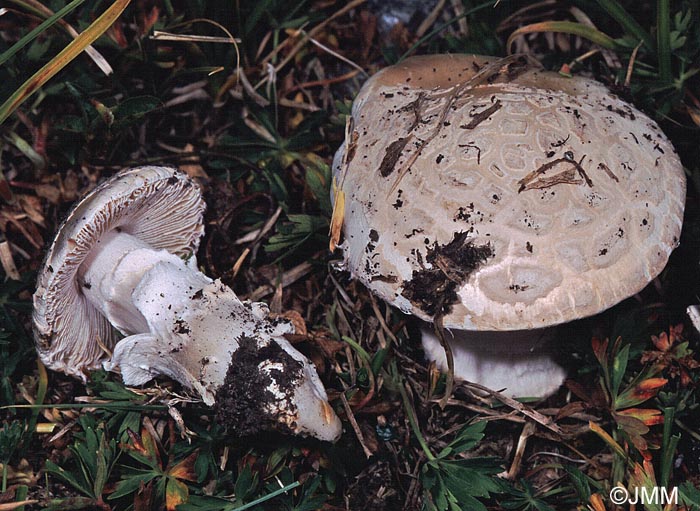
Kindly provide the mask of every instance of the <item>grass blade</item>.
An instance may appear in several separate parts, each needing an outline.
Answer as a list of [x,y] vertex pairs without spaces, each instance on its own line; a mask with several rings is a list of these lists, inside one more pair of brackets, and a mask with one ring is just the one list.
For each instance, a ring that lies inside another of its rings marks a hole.
[[243,511],[254,507],[260,504],[276,497],[302,485],[297,481],[296,481],[250,502],[238,507],[226,508],[227,510],[234,511]]
[[581,36],[589,40],[598,45],[611,50],[620,48],[618,43],[612,38],[606,34],[590,26],[575,22],[565,21],[549,21],[543,22],[535,23],[521,27],[516,30],[510,35],[506,46],[509,52],[515,38],[523,34],[541,32],[555,32]]
[[441,25],[422,37],[417,41],[398,59],[397,63],[401,62],[411,55],[418,47],[444,30],[454,23],[471,15],[483,9],[489,8],[493,8],[493,0],[487,0],[487,1],[477,5],[463,13],[453,18]]
[[664,415],[664,423],[662,439],[662,451],[660,477],[660,487],[667,487],[671,478],[673,465],[675,458],[675,452],[681,435],[671,435],[674,422],[675,409],[672,407],[666,407],[663,409]]
[[671,38],[670,34],[671,30],[670,7],[670,0],[657,0],[657,47],[659,72],[659,76],[664,85],[672,81],[671,56]]
[[622,26],[625,31],[639,41],[642,41],[648,49],[653,50],[655,46],[653,38],[616,0],[598,0],[598,4],[618,23]]
[[115,0],[113,4],[83,32],[63,49],[60,53],[38,71],[13,93],[0,107],[0,125],[4,122],[13,112],[21,104],[69,63],[106,31],[110,27],[129,4],[131,0]]
[[0,65],[3,64],[38,36],[83,3],[86,0],[74,0],[55,13],[19,40],[10,48],[6,51],[0,54]]
[[[54,15],[53,11],[41,3],[41,0],[7,0],[16,5],[40,18],[45,19]],[[91,45],[84,49],[86,53],[107,77],[113,73],[113,69],[103,56]],[[79,33],[64,19],[58,19],[59,23],[66,32],[74,39],[78,37]]]

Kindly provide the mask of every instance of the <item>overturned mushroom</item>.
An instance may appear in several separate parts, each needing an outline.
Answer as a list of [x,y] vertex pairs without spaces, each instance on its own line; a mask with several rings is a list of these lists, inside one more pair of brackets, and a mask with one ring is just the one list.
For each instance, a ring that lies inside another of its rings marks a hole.
[[[57,235],[40,272],[34,300],[33,320],[37,349],[43,362],[50,368],[84,379],[87,372],[104,366],[108,369],[120,368],[125,384],[138,385],[163,374],[198,392],[207,405],[217,405],[217,414],[227,428],[241,435],[271,428],[333,441],[339,437],[341,424],[327,401],[326,393],[313,365],[282,336],[294,330],[288,322],[268,319],[265,304],[241,302],[230,288],[198,271],[194,254],[203,233],[204,204],[198,187],[186,176],[170,168],[150,166],[124,170],[93,190],[72,210]],[[115,350],[110,360],[107,350]],[[125,337],[119,341],[117,331]]]
[[[455,376],[480,383],[513,396],[545,396],[557,390],[566,372],[552,360],[547,347],[553,332],[545,328],[598,313],[640,290],[662,270],[679,239],[685,195],[685,175],[676,153],[655,122],[593,80],[543,71],[524,57],[497,58],[456,55],[414,57],[377,73],[366,83],[355,100],[345,142],[334,159],[336,218],[343,216],[343,259],[351,274],[387,302],[426,321],[442,320],[454,354]],[[423,343],[427,356],[446,367],[446,354],[430,328],[424,328]]]

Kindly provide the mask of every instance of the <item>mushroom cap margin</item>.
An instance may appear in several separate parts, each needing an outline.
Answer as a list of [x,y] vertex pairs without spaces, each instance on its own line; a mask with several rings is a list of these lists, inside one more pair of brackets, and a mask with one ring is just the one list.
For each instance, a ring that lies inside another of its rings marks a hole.
[[[345,192],[344,236],[343,249],[346,268],[375,293],[403,311],[431,321],[435,316],[405,295],[406,286],[426,264],[428,247],[447,247],[460,232],[467,232],[475,247],[491,246],[496,255],[487,257],[455,290],[459,299],[443,318],[444,327],[479,330],[516,330],[544,327],[595,314],[636,293],[661,272],[680,237],[686,181],[678,156],[655,122],[593,80],[579,77],[571,79],[527,65],[518,68],[518,60],[464,55],[418,56],[381,71],[367,81],[355,100],[349,138],[334,157],[335,185]],[[581,176],[564,176],[556,189],[557,199],[525,197],[542,193],[552,185],[519,193],[518,183],[535,169],[547,169],[548,160],[559,160],[561,176],[574,169],[569,156],[598,173],[592,177],[598,188],[588,189]],[[450,92],[471,81],[444,120],[446,126],[431,146],[419,147],[430,135],[423,119],[436,119]],[[628,157],[636,146],[648,147],[647,154],[637,160],[639,181],[621,159],[610,165],[615,156]],[[570,222],[570,227],[547,239],[547,224]],[[593,220],[590,229],[574,224],[589,215]],[[551,158],[547,155],[550,142],[563,142]],[[520,162],[524,153],[538,154],[530,165]],[[512,209],[495,211],[491,202],[500,201]],[[417,151],[418,155],[407,171],[401,166]],[[462,147],[463,156],[449,155],[449,147]],[[501,234],[492,223],[511,222]],[[600,189],[609,208],[598,206]],[[556,204],[575,205],[579,209],[557,209]],[[537,212],[537,202],[548,203],[544,211]],[[454,189],[445,184],[449,179],[459,183]],[[443,203],[451,205],[449,213],[442,211]],[[640,195],[638,206],[629,197]],[[495,161],[501,168],[488,167]],[[536,111],[538,104],[548,111]],[[579,181],[578,187],[565,181]],[[499,130],[505,139],[498,142]],[[506,167],[522,167],[518,172]]]
[[106,354],[103,346],[111,351],[117,340],[116,333],[106,318],[86,300],[80,289],[81,285],[77,280],[78,269],[100,237],[110,230],[119,229],[140,239],[156,249],[163,249],[184,258],[195,254],[204,231],[203,216],[206,207],[198,187],[189,177],[173,168],[154,166],[144,166],[122,170],[99,185],[74,206],[61,225],[39,272],[36,290],[33,297],[34,308],[32,319],[36,348],[42,361],[47,367],[85,380],[87,371],[99,369]]

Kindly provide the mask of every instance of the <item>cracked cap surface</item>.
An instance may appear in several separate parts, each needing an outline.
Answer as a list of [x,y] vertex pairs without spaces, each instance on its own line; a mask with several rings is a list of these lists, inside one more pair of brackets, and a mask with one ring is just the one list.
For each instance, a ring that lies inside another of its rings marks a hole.
[[381,71],[368,80],[355,100],[346,140],[334,159],[334,184],[344,193],[343,250],[346,268],[376,294],[402,310],[430,321],[441,313],[445,327],[478,330],[518,330],[544,327],[593,315],[638,292],[663,269],[680,236],[685,196],[685,176],[677,154],[655,122],[594,80],[544,71],[522,57],[495,58],[460,55],[437,55],[412,58]]

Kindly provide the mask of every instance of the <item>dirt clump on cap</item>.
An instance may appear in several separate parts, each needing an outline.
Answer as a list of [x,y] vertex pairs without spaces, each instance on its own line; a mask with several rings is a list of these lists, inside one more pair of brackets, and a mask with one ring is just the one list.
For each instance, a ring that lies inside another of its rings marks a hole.
[[477,246],[469,238],[469,232],[454,233],[453,240],[447,244],[440,246],[436,243],[428,250],[426,259],[433,267],[413,271],[411,280],[404,284],[402,294],[425,313],[434,316],[440,313],[444,314],[449,313],[452,305],[458,301],[457,288],[468,279],[469,275],[486,261],[490,257],[494,255],[493,249],[489,244]]

